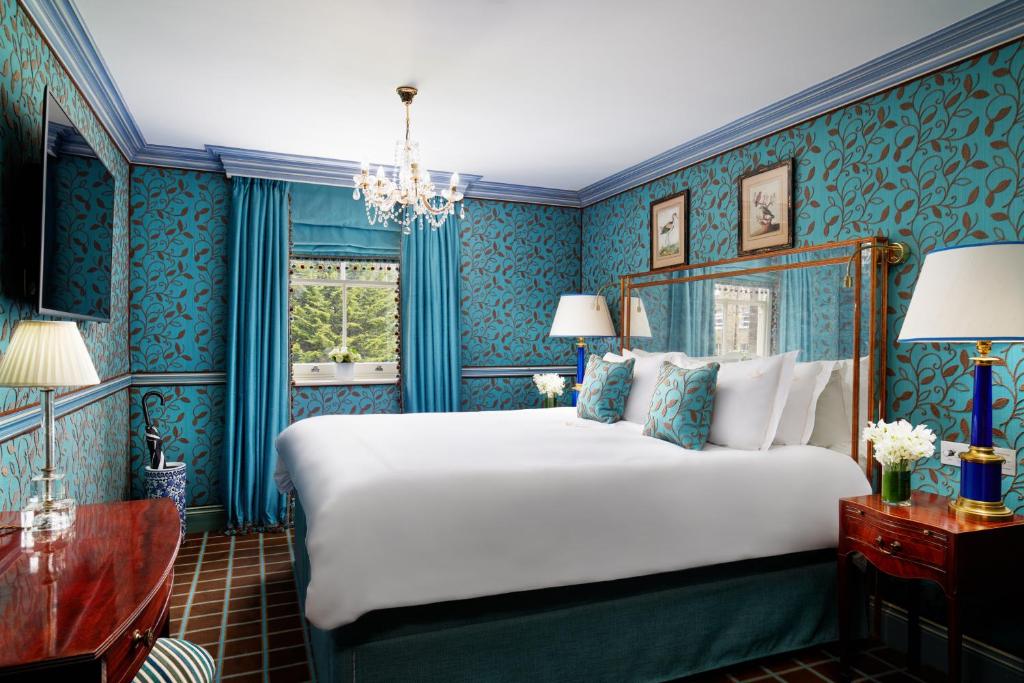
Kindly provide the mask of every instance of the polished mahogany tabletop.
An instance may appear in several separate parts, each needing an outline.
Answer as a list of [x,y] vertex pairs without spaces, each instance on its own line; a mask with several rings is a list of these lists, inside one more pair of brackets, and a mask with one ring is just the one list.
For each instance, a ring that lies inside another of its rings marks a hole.
[[1024,525],[1024,516],[1016,515],[1010,519],[994,521],[984,521],[955,514],[949,508],[949,498],[937,494],[914,490],[911,494],[911,506],[895,506],[885,505],[878,494],[846,498],[842,500],[898,519],[923,525],[952,534],[962,534],[990,530],[994,528],[1010,527]]
[[[95,659],[137,617],[171,575],[179,541],[179,521],[174,504],[168,499],[160,499],[79,506],[75,525],[52,538],[24,532],[6,532],[0,535],[0,644],[0,669],[55,660]],[[0,524],[17,524],[17,513],[0,513]]]

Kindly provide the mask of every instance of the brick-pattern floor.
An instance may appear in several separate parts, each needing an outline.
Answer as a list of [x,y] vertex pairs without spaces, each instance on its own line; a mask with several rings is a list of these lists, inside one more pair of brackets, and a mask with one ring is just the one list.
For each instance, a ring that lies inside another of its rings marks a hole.
[[229,537],[216,533],[189,535],[175,563],[175,577],[171,606],[171,636],[184,638],[205,647],[215,658],[219,679],[227,683],[290,683],[310,680],[308,647],[299,612],[292,568],[293,550],[291,533],[271,533]]
[[[182,637],[205,647],[216,660],[219,678],[226,683],[290,683],[311,680],[308,644],[299,614],[293,571],[294,547],[291,533],[271,533],[229,537],[215,533],[189,535],[176,561],[171,610],[171,636]],[[806,682],[840,681],[836,647],[827,645],[684,679],[686,683]],[[945,680],[938,672],[926,671],[915,674],[907,672],[903,655],[883,646],[863,647],[855,663],[855,682],[864,683],[927,682]]]
[[[841,680],[838,658],[838,649],[834,644],[748,663],[722,670],[684,679],[676,683],[715,683],[780,682],[807,683],[837,682]],[[862,646],[854,662],[853,681],[857,683],[894,683],[908,681],[922,683],[945,681],[946,677],[938,672],[928,669],[912,674],[906,670],[906,659],[903,654],[880,645]]]

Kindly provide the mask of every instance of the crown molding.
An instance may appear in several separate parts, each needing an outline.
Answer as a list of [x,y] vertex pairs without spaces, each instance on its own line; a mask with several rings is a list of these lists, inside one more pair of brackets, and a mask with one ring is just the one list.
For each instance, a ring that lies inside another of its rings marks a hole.
[[67,71],[128,161],[146,144],[138,126],[99,52],[80,14],[71,0],[20,0],[21,4],[36,24]]
[[[575,191],[484,181],[481,176],[462,175],[464,192],[470,198],[523,202],[572,207],[584,207],[765,136],[1003,44],[1024,34],[1024,1],[1006,0],[1000,3],[862,65]],[[72,0],[19,0],[38,26],[130,163],[352,187],[351,176],[359,171],[357,162],[216,146],[194,149],[147,144]],[[430,171],[438,183],[448,182],[449,173]]]
[[581,205],[585,207],[675,171],[884,90],[1003,44],[1024,34],[1024,3],[1019,0],[1006,0],[938,31],[710,132],[580,189]]
[[218,172],[223,173],[225,169],[218,157],[205,150],[159,145],[145,144],[130,161],[132,164],[192,170]]
[[577,191],[486,181],[473,181],[466,192],[468,198],[533,203],[566,207],[581,208],[580,195]]
[[[208,145],[206,149],[212,155],[219,158],[225,172],[229,177],[234,175],[347,187],[354,187],[353,176],[361,171],[361,163],[354,161]],[[447,187],[453,174],[446,171],[430,170],[431,179],[437,187]],[[482,176],[459,173],[459,190],[466,193],[467,186],[480,180]],[[389,175],[396,169],[392,166],[374,163],[373,167],[382,166]]]

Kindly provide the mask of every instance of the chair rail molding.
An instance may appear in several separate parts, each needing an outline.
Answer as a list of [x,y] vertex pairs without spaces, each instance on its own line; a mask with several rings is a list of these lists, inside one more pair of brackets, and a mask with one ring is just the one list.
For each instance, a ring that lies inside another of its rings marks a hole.
[[[466,197],[573,207],[585,207],[673,172],[1011,41],[1024,35],[1024,1],[1005,0],[991,7],[850,70],[575,191],[486,181],[480,176],[464,175]],[[20,0],[130,163],[315,183],[349,186],[358,166],[357,162],[214,146],[199,150],[147,143],[72,0]],[[439,181],[450,174],[431,171]]]

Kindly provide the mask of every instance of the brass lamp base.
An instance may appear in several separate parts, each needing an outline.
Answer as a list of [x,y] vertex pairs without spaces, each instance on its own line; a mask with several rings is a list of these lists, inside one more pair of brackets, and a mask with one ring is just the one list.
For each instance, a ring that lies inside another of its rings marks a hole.
[[979,501],[959,496],[956,500],[949,503],[950,508],[955,514],[982,521],[999,521],[1008,520],[1014,518],[1014,513],[1000,501],[995,502]]

